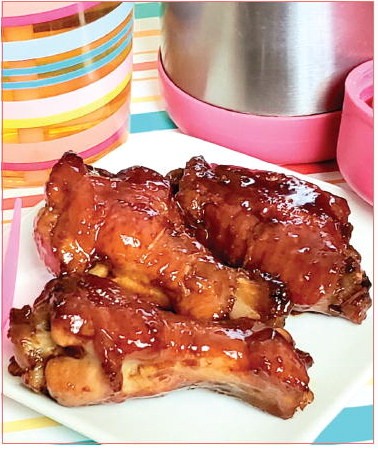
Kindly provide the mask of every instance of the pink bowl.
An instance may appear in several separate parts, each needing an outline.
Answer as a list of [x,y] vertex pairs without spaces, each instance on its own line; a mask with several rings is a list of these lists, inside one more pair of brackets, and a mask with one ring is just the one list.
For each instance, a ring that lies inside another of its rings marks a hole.
[[307,116],[286,117],[270,116],[262,116],[237,112],[217,107],[194,98],[175,85],[168,76],[159,57],[159,75],[163,96],[165,100],[168,113],[179,128],[185,133],[276,164],[308,163],[331,159],[335,158],[338,133],[341,115],[341,111]]
[[337,159],[341,173],[346,180],[355,191],[366,201],[372,205],[373,201],[373,112],[372,104],[373,100],[373,61],[368,61],[357,67],[348,75],[345,85],[345,92],[341,123],[337,149]]

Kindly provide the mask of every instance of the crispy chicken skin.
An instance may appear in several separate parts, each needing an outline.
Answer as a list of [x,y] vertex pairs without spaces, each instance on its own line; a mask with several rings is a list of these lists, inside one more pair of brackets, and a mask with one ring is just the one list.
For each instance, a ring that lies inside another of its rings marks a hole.
[[169,181],[155,171],[141,167],[134,167],[120,171],[117,175],[85,165],[81,158],[72,153],[66,153],[53,169],[46,187],[46,205],[40,212],[35,224],[35,236],[40,255],[54,274],[79,273],[89,272],[101,276],[107,276],[124,286],[142,294],[144,298],[163,307],[197,319],[219,319],[248,317],[278,326],[282,325],[291,305],[283,285],[279,280],[256,271],[252,273],[227,267],[217,261],[206,248],[187,232],[182,220],[181,213],[173,197]]
[[191,386],[199,386],[235,396],[281,418],[290,418],[298,408],[302,409],[313,400],[313,395],[308,386],[307,368],[312,362],[310,355],[296,349],[290,335],[282,329],[260,328],[254,329],[254,322],[248,318],[220,323],[198,321],[163,310],[118,285],[109,279],[87,274],[60,277],[49,282],[32,307],[11,310],[9,336],[15,348],[15,355],[9,367],[10,373],[22,377],[23,382],[34,391],[48,394],[63,406],[74,406],[123,401],[129,398],[160,395],[175,389]]
[[196,238],[209,249],[221,261],[234,267],[243,267],[248,270],[259,270],[279,275],[281,280],[287,283],[289,293],[294,304],[294,310],[299,312],[314,311],[329,315],[340,316],[359,324],[365,319],[367,310],[372,303],[368,293],[370,282],[360,266],[360,255],[349,243],[353,225],[347,222],[350,211],[345,200],[322,190],[318,187],[295,177],[267,171],[256,171],[224,165],[212,166],[201,157],[195,157],[188,162],[184,170],[175,170],[168,175],[176,192],[176,197],[184,213],[186,224],[191,227]]

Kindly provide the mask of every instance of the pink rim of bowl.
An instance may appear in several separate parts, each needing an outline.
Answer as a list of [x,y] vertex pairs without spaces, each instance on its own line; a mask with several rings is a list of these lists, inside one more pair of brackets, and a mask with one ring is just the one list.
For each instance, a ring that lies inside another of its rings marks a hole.
[[261,116],[236,112],[208,104],[191,96],[175,85],[166,73],[159,55],[158,69],[162,92],[165,100],[168,113],[179,128],[185,133],[232,149],[269,162],[279,164],[307,163],[327,160],[335,158],[341,111],[327,113],[308,116],[284,117]]
[[366,201],[372,205],[373,203],[373,167],[374,163],[373,134],[373,61],[367,61],[351,71],[346,80],[344,100],[337,151],[337,159],[340,170],[343,176],[350,186]]

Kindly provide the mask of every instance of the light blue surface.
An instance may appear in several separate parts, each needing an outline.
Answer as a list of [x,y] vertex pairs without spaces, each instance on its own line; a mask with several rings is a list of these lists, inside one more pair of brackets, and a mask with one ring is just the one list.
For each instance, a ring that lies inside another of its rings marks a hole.
[[369,441],[373,439],[373,405],[366,405],[368,406],[348,407],[342,410],[339,414],[322,432],[313,443],[320,444],[352,443],[356,442]]
[[138,2],[135,6],[135,18],[137,19],[141,19],[153,17],[160,17],[162,9],[161,2],[150,2],[146,3],[142,3],[138,4]]
[[137,133],[149,131],[162,130],[169,129],[173,129],[177,128],[177,127],[165,111],[160,111],[156,112],[153,112],[137,114],[132,114],[130,118],[130,133]]

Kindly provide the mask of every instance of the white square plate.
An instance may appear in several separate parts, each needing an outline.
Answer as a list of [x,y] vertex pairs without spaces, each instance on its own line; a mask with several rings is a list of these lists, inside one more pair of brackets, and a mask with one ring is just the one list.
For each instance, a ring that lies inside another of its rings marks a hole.
[[[372,375],[372,310],[362,325],[355,325],[341,319],[312,314],[289,317],[286,327],[292,334],[299,348],[308,352],[314,357],[314,365],[309,371],[311,379],[310,386],[316,396],[314,402],[289,420],[282,420],[262,412],[236,399],[208,391],[197,389],[174,392],[158,398],[130,400],[121,404],[112,404],[74,408],[65,408],[46,397],[33,393],[20,384],[19,379],[9,375],[4,364],[4,393],[11,398],[101,443],[166,443],[170,442],[257,443],[311,443],[344,406],[347,399],[362,381]],[[231,164],[253,168],[292,173],[287,170],[213,144],[192,138],[174,131],[131,135],[127,143],[101,160],[96,165],[114,172],[131,165],[144,165],[165,174],[172,169],[183,166],[192,156],[203,155],[209,162]],[[22,225],[18,272],[14,305],[18,307],[33,302],[50,276],[38,257],[32,235],[33,221],[39,206],[24,218]],[[372,278],[373,248],[372,209],[355,195],[336,186],[316,181],[312,178],[294,174],[315,183],[324,189],[346,198],[352,211],[350,220],[354,227],[352,243],[362,255],[362,266]],[[6,364],[11,349],[7,348]]]

